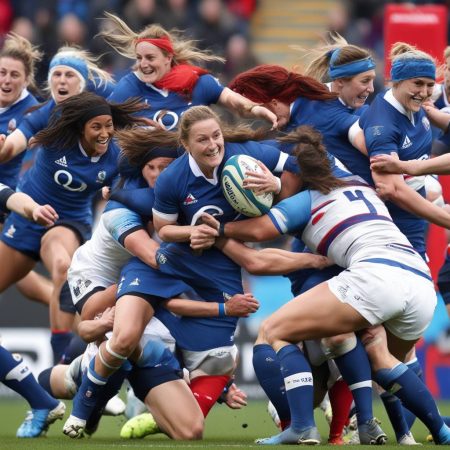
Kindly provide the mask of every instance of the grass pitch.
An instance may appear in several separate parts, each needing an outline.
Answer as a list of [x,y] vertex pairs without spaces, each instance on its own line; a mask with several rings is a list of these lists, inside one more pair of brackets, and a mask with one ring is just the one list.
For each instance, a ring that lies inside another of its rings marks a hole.
[[[255,438],[270,436],[278,432],[266,411],[266,403],[259,401],[250,401],[248,406],[241,410],[232,410],[223,405],[216,405],[207,418],[204,437],[204,441],[192,442],[175,442],[160,434],[147,437],[141,440],[124,440],[119,438],[119,432],[125,420],[123,417],[104,417],[96,434],[90,439],[72,440],[62,434],[62,422],[60,421],[52,425],[46,437],[35,439],[15,439],[16,430],[24,418],[27,405],[23,400],[7,400],[0,401],[0,449],[4,450],[41,449],[49,450],[64,449],[136,449],[159,448],[164,449],[176,447],[191,449],[236,448],[262,448],[253,443]],[[390,445],[384,446],[385,450],[395,447],[399,447],[395,442],[392,430],[383,407],[380,402],[376,402],[374,406],[376,416],[382,420],[382,427],[389,437]],[[426,443],[427,431],[421,423],[415,423],[413,430],[416,440],[424,444],[423,448],[430,447],[434,444]],[[321,411],[316,411],[316,418],[324,443],[328,434],[328,427]],[[441,402],[439,405],[442,415],[450,415],[450,402]],[[270,448],[287,448],[284,446],[273,446]],[[318,450],[326,445],[316,447]],[[72,407],[69,402],[68,411]]]

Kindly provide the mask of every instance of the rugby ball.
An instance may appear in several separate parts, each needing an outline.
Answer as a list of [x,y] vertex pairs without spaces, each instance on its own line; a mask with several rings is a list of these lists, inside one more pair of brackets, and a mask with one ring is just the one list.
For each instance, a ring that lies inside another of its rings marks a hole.
[[273,202],[273,193],[267,193],[256,195],[253,191],[243,188],[243,181],[246,177],[246,171],[262,172],[261,168],[258,164],[256,159],[247,155],[234,155],[227,160],[222,171],[221,182],[223,192],[226,199],[235,210],[247,216],[252,217],[261,216],[269,211]]

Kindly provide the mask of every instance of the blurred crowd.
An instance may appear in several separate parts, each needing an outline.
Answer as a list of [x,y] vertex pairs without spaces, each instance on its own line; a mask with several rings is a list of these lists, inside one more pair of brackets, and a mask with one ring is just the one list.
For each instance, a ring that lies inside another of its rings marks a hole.
[[0,35],[4,36],[7,31],[12,30],[27,38],[45,52],[45,58],[37,73],[37,80],[39,84],[46,79],[49,61],[59,47],[66,44],[75,44],[89,50],[96,55],[102,55],[101,65],[118,78],[132,63],[111,50],[100,38],[94,38],[103,27],[109,27],[108,20],[101,20],[104,10],[117,14],[134,30],[138,31],[151,22],[159,23],[166,29],[178,29],[196,41],[199,48],[207,48],[215,54],[227,58],[227,64],[208,67],[226,83],[237,73],[258,64],[249,49],[249,21],[256,8],[257,0],[62,0],[0,0]]

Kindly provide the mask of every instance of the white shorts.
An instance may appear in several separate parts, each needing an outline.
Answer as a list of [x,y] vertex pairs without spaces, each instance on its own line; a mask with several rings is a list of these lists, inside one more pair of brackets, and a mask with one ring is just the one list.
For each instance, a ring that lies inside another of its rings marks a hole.
[[106,288],[118,282],[118,279],[120,275],[120,267],[118,272],[115,267],[111,270],[106,268],[104,271],[99,271],[97,266],[90,264],[89,258],[86,258],[81,252],[75,254],[68,271],[67,278],[72,298],[73,304],[75,305],[81,300],[85,298],[94,290],[98,290],[98,288]]
[[358,262],[327,282],[330,290],[341,301],[350,305],[357,311],[372,325],[383,324],[394,335],[404,340],[415,340],[420,338],[431,321],[437,303],[437,299],[433,283],[427,279],[410,271],[393,266],[382,264],[366,262]]
[[182,350],[181,352],[185,368],[189,371],[190,378],[193,379],[199,376],[216,375],[226,375],[230,376],[234,373],[238,352],[236,345],[231,346],[226,346],[204,351],[196,351]]

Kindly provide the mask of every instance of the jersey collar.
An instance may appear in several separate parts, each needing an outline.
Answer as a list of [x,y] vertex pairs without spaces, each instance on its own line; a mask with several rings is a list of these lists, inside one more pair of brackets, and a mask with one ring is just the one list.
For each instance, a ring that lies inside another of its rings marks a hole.
[[98,162],[100,159],[102,155],[96,156],[94,156],[90,157],[86,152],[82,146],[80,141],[78,141],[78,144],[80,151],[85,157],[90,158],[90,161],[94,163]]
[[20,96],[19,97],[15,102],[8,106],[1,108],[0,109],[0,114],[2,114],[9,110],[10,108],[24,99],[29,95],[30,95],[29,91],[27,89],[23,89]]
[[206,178],[193,157],[189,154],[188,155],[190,168],[194,176],[198,177],[202,177],[208,182],[213,185],[217,185],[218,183],[218,167],[215,168],[213,174],[213,179]]
[[138,80],[142,82],[148,87],[154,90],[164,97],[168,97],[169,93],[170,92],[166,89],[159,89],[153,85],[154,84],[144,82],[140,77],[138,73],[138,72],[134,71],[136,72],[132,72],[138,79]]
[[413,113],[409,112],[407,112],[403,105],[395,98],[393,94],[392,89],[389,89],[384,95],[384,99],[402,114],[406,116],[411,122],[415,126],[415,122]]

